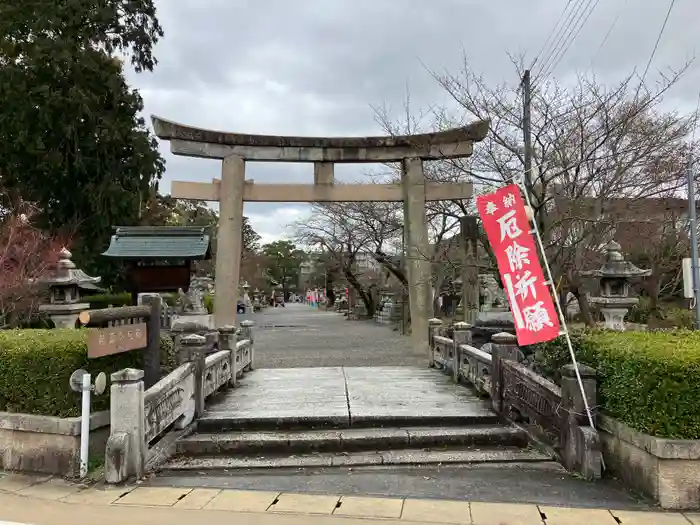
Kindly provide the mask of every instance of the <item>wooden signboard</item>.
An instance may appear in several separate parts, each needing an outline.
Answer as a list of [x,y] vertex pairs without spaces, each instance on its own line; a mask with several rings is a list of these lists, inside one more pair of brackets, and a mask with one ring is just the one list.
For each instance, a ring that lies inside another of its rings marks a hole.
[[144,348],[148,345],[147,336],[147,323],[138,323],[111,327],[90,329],[88,337],[88,358],[97,358]]

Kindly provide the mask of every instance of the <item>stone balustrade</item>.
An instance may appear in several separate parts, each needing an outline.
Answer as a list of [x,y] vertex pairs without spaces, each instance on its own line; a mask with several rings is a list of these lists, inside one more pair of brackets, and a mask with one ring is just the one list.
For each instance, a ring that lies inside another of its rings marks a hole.
[[159,461],[170,456],[176,439],[192,430],[192,422],[204,412],[205,400],[223,388],[236,386],[237,380],[254,367],[253,321],[243,321],[239,332],[232,325],[219,328],[217,346],[219,350],[211,353],[211,342],[201,335],[193,334],[181,337],[176,344],[181,365],[146,391],[144,387],[143,371],[135,369],[125,369],[111,375],[110,435],[106,447],[105,478],[108,483],[121,483],[132,477],[139,477],[147,470],[156,466]]
[[[440,334],[442,330],[442,322],[436,318],[429,321],[429,341],[432,348],[432,365],[449,375],[457,382],[463,381],[472,385],[478,394],[491,400],[494,410],[505,418],[522,427],[536,440],[549,446],[567,468],[579,472],[589,479],[600,478],[602,471],[601,449],[596,429],[591,429],[585,417],[583,400],[572,364],[562,368],[562,387],[534,372],[520,363],[522,355],[514,335],[507,333],[493,335],[491,344],[480,349],[470,345],[470,325],[463,323],[454,323],[451,339]],[[589,406],[597,407],[596,372],[588,366],[578,364]]]

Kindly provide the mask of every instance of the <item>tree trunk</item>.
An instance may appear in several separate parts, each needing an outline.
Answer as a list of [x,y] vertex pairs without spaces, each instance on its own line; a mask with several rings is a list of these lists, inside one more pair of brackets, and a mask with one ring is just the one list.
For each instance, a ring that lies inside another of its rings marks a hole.
[[592,327],[595,325],[591,312],[587,297],[584,293],[581,292],[579,286],[571,286],[570,290],[577,300],[579,304],[580,312],[581,317],[583,321],[587,326]]
[[346,278],[352,287],[356,290],[364,304],[366,308],[368,317],[373,317],[375,309],[374,301],[370,294],[359,282],[354,274],[348,269],[344,269],[344,274]]
[[408,286],[408,282],[406,277],[402,269],[396,266],[390,261],[386,255],[379,253],[375,253],[374,256],[375,260],[383,266],[393,275],[406,287]]
[[326,290],[325,290],[327,301],[327,306],[329,307],[333,307],[335,303],[335,294],[333,286],[333,282],[335,282],[331,279],[328,279],[326,285]]

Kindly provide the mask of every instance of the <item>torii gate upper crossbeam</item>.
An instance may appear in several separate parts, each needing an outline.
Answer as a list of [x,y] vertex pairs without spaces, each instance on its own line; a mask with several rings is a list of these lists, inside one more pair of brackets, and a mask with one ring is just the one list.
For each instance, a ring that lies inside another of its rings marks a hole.
[[[434,133],[400,136],[368,137],[308,137],[256,135],[215,131],[179,124],[152,116],[155,131],[158,138],[171,141],[171,151],[177,155],[222,159],[222,178],[211,183],[173,182],[172,197],[220,202],[216,263],[215,321],[217,327],[235,324],[240,267],[243,201],[299,202],[388,201],[403,201],[405,222],[404,230],[412,330],[411,343],[427,353],[430,363],[433,359],[428,344],[428,320],[431,309],[431,266],[426,257],[429,247],[425,208],[426,201],[463,199],[471,197],[471,183],[431,183],[426,181],[422,161],[466,157],[473,153],[473,143],[484,139],[489,129],[489,121],[481,121],[465,126]],[[311,162],[315,165],[314,185],[258,184],[245,180],[245,161]],[[367,163],[401,162],[402,183],[376,185],[334,184],[334,163]]]

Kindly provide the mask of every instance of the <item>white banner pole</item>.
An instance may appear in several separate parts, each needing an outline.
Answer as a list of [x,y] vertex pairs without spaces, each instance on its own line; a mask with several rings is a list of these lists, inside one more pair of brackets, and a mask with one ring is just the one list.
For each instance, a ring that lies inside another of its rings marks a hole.
[[524,197],[529,210],[533,212],[532,217],[528,217],[530,220],[544,264],[549,287],[550,286],[562,329],[562,333],[565,337],[579,387],[588,419],[590,425],[592,429],[596,428],[588,402],[583,384],[578,367],[577,361],[568,329],[559,298],[545,251],[531,204],[527,189],[523,187],[523,182],[522,177],[518,177],[515,181]]

